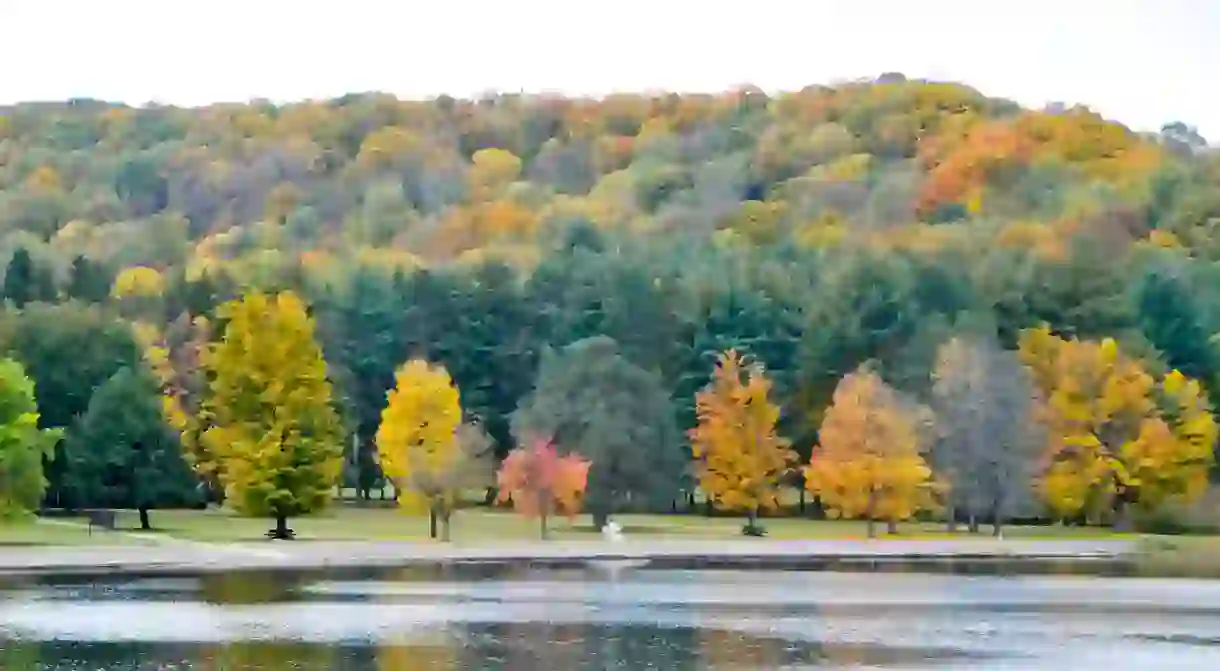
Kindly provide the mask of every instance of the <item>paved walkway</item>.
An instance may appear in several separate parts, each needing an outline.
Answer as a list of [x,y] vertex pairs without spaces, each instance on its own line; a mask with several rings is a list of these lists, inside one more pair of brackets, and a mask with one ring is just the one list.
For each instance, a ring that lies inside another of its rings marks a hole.
[[496,561],[566,564],[590,561],[644,561],[712,566],[770,565],[787,567],[818,560],[857,560],[866,561],[958,559],[1073,559],[1116,558],[1135,550],[1135,542],[1123,540],[1013,540],[997,541],[981,539],[907,540],[820,540],[798,541],[772,540],[626,540],[616,543],[600,541],[550,542],[466,546],[413,542],[345,542],[311,541],[218,544],[175,540],[151,546],[0,548],[0,573],[92,572],[187,572],[250,569],[401,566],[418,563]]

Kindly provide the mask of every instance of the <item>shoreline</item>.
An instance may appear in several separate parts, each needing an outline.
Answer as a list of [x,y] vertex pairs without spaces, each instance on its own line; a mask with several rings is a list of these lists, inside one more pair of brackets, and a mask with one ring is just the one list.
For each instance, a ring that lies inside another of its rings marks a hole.
[[1140,548],[1135,540],[1017,540],[997,541],[978,539],[880,539],[872,540],[732,540],[728,541],[674,540],[544,542],[477,545],[456,545],[409,541],[287,541],[252,543],[208,543],[176,540],[153,546],[63,546],[0,548],[0,576],[163,575],[237,571],[390,569],[398,567],[485,564],[526,564],[539,567],[563,568],[608,562],[644,563],[655,568],[802,568],[837,562],[843,563],[1036,561],[1113,561],[1134,560]]

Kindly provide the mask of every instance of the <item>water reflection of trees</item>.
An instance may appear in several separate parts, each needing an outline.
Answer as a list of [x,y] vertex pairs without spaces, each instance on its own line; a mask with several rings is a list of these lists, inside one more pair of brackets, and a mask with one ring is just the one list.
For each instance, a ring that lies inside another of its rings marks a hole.
[[38,643],[22,643],[0,639],[0,669],[39,669],[41,657]]
[[240,669],[292,669],[296,671],[334,671],[344,668],[337,663],[338,653],[333,646],[313,644],[296,644],[257,642],[231,642],[223,644],[204,646],[195,662],[189,667],[198,671],[232,671]]
[[784,645],[781,640],[766,638],[758,638],[734,631],[718,629],[705,629],[699,631],[699,654],[703,668],[710,668],[720,670],[741,669],[769,669],[779,667],[785,662]]
[[287,574],[263,571],[238,571],[205,575],[201,581],[201,592],[203,600],[208,603],[224,605],[231,604],[259,604],[291,601],[295,598],[293,593],[302,580]]
[[467,644],[462,647],[456,668],[492,671],[590,671],[610,668],[633,669],[649,668],[670,671],[692,671],[698,667],[697,634],[691,629],[660,630],[652,626],[533,623],[474,624],[463,628]]
[[401,639],[385,641],[377,647],[376,666],[377,671],[446,671],[451,669],[476,668],[482,667],[463,667],[457,664],[458,657],[456,653],[454,641],[447,636],[434,640],[421,640]]

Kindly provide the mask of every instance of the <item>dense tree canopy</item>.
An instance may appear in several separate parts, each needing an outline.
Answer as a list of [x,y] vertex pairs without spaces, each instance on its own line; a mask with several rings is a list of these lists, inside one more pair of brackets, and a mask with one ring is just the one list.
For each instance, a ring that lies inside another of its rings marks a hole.
[[513,418],[513,432],[520,445],[542,440],[553,443],[561,452],[577,454],[591,462],[584,505],[593,513],[596,527],[601,528],[611,513],[632,505],[638,510],[654,509],[672,502],[686,471],[686,459],[673,417],[673,403],[658,374],[644,370],[621,355],[616,342],[604,335],[577,341],[554,353],[548,352],[542,359],[534,392],[525,399]]
[[[15,105],[0,110],[0,284],[0,352],[22,363],[35,385],[41,426],[69,433],[46,462],[48,505],[100,505],[101,488],[75,488],[82,500],[68,500],[68,467],[89,462],[92,441],[77,437],[98,391],[122,369],[150,368],[161,396],[163,421],[195,472],[217,494],[224,471],[204,436],[236,421],[208,404],[208,388],[257,377],[269,396],[298,403],[272,376],[309,372],[327,435],[313,492],[341,465],[363,497],[383,483],[375,442],[398,365],[416,357],[443,367],[461,393],[463,420],[479,422],[501,460],[517,445],[512,427],[533,423],[560,449],[589,458],[587,507],[600,515],[643,498],[669,501],[688,476],[690,433],[700,423],[696,394],[712,381],[718,353],[732,349],[766,369],[768,401],[779,409],[775,430],[806,462],[814,446],[848,460],[833,447],[862,431],[863,404],[842,396],[844,376],[871,370],[866,387],[951,415],[956,429],[934,433],[941,449],[986,425],[1012,426],[1012,420],[957,401],[982,383],[988,399],[1025,396],[942,365],[945,343],[978,322],[994,325],[986,356],[965,357],[1003,371],[1017,365],[1010,354],[1037,331],[1078,353],[1111,340],[1122,354],[1120,368],[1141,371],[1137,410],[1146,432],[1124,426],[1114,459],[1172,465],[1135,475],[1105,466],[1118,489],[1056,471],[1034,473],[1038,492],[1058,491],[1056,515],[1075,514],[1129,499],[1140,510],[1197,494],[1214,440],[1207,421],[1220,394],[1220,154],[1187,125],[1169,120],[1162,133],[1139,133],[1081,106],[1028,109],[955,83],[890,76],[769,95],[750,87],[713,94],[617,94],[600,99],[521,94],[411,101],[375,93],[279,105],[261,101],[187,108],[80,101]],[[215,369],[202,354],[232,341],[234,298],[285,293],[300,297],[298,321],[268,324],[322,349],[298,360],[269,345],[256,351],[283,364],[273,372],[249,353]],[[615,351],[562,371],[542,353],[613,341]],[[1023,360],[1045,404],[1081,371],[1046,373],[1028,354]],[[266,408],[259,430],[293,424]],[[914,509],[901,504],[877,519],[901,519]],[[307,510],[308,493],[284,509]],[[598,420],[567,430],[568,418]],[[827,488],[834,472],[813,472]],[[862,509],[851,496],[839,511]]]

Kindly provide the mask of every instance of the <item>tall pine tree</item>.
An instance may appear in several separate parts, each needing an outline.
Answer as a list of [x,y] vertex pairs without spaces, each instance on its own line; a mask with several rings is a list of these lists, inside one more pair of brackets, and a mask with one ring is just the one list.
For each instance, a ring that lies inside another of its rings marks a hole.
[[3,287],[4,297],[12,301],[15,306],[20,308],[31,302],[54,302],[59,297],[51,269],[37,265],[26,248],[22,247],[14,252],[7,268]]
[[199,499],[196,482],[177,442],[164,420],[156,382],[146,370],[124,367],[114,374],[93,394],[86,412],[78,418],[69,435],[67,452],[70,462],[67,478],[75,499],[90,507],[127,508],[139,510],[141,529],[151,529],[149,512],[152,508],[191,505]]

